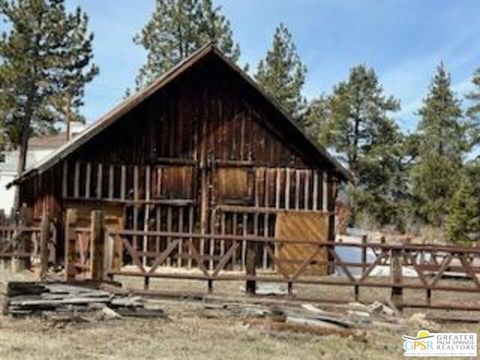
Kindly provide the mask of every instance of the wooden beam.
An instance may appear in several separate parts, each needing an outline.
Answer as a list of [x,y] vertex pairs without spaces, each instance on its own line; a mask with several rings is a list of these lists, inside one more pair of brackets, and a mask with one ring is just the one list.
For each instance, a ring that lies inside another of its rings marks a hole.
[[75,249],[76,239],[75,226],[78,219],[78,213],[76,209],[66,209],[65,234],[65,277],[66,281],[70,281],[75,279],[76,272],[75,265]]
[[63,165],[62,182],[62,197],[64,198],[68,197],[68,163],[67,161],[63,161]]
[[85,191],[85,196],[86,198],[90,198],[90,193],[91,193],[90,189],[91,185],[91,164],[89,161],[86,165],[86,172]]
[[41,227],[40,240],[40,260],[41,266],[40,277],[41,281],[45,281],[47,276],[49,256],[48,248],[49,236],[49,232],[50,218],[49,214],[45,212],[42,217]]
[[328,182],[328,174],[325,170],[322,175],[322,182],[323,186],[322,191],[322,210],[324,211],[328,211],[329,204],[328,199],[329,201]]
[[94,210],[91,214],[91,230],[90,237],[91,235],[90,247],[90,268],[91,276],[92,280],[103,280],[104,260],[105,232],[106,234],[105,216],[103,210]]

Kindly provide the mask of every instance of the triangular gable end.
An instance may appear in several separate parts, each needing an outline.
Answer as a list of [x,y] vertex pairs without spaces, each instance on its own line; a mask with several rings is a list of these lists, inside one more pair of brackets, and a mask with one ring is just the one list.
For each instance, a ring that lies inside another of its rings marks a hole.
[[351,174],[322,147],[312,142],[303,132],[294,121],[282,108],[277,101],[260,88],[259,85],[229,59],[213,44],[208,44],[181,62],[155,81],[149,86],[133,95],[122,102],[91,125],[82,133],[71,141],[67,143],[49,156],[34,166],[28,169],[7,186],[15,185],[36,174],[41,174],[68,156],[91,140],[104,130],[170,83],[207,56],[217,56],[223,63],[234,71],[279,112],[284,121],[289,133],[296,142],[301,142],[303,148],[305,148],[312,158],[316,158],[319,164],[326,161],[338,175],[342,180],[352,180]]

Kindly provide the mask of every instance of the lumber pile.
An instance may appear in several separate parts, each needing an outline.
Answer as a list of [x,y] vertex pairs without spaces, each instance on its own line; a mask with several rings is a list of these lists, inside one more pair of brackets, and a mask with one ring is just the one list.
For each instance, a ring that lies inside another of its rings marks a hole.
[[3,304],[3,313],[14,316],[42,315],[56,320],[76,318],[80,314],[102,312],[105,318],[113,318],[125,316],[144,317],[166,317],[165,313],[160,309],[155,310],[145,309],[143,299],[139,296],[120,295],[101,289],[93,284],[73,284],[58,282],[49,283],[31,282],[8,282],[3,290],[4,299]]

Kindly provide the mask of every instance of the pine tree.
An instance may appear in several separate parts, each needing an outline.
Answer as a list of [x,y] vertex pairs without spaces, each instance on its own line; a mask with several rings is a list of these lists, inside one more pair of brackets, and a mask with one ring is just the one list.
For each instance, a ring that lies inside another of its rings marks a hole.
[[234,42],[230,23],[221,12],[221,7],[214,7],[211,0],[156,0],[156,6],[151,18],[139,34],[134,37],[134,43],[143,47],[147,52],[147,62],[142,66],[136,79],[137,90],[147,85],[156,78],[161,75],[182,60],[210,41],[215,41],[221,50],[236,63],[240,56],[240,49],[238,44]]
[[[93,77],[98,70],[92,63],[92,36],[87,29],[87,16],[79,9],[72,13],[67,13],[63,0],[2,0],[0,4],[0,12],[8,26],[0,40],[0,86],[2,90],[0,94],[1,130],[11,146],[19,149],[18,173],[21,173],[25,168],[28,140],[32,133],[53,129],[56,123],[62,120],[58,115],[58,103],[68,90],[76,102],[74,106],[80,105],[84,84]],[[18,207],[18,197],[16,197],[16,206]]]
[[445,69],[444,65],[440,64],[430,86],[428,94],[423,102],[423,106],[418,113],[421,117],[415,136],[416,148],[416,156],[415,163],[412,168],[412,185],[416,212],[425,222],[435,226],[440,226],[445,217],[446,207],[457,186],[464,156],[469,149],[466,133],[467,128],[462,120],[462,112],[459,101],[452,90],[450,76]]
[[[463,174],[460,179],[452,197],[449,199],[447,208],[448,212],[445,223],[445,233],[447,240],[454,242],[467,242],[478,239],[480,234],[480,223],[479,188],[475,187],[469,174]],[[474,172],[479,173],[478,165]]]
[[480,67],[475,72],[473,77],[472,82],[475,87],[475,89],[465,96],[469,100],[470,106],[465,113],[468,117],[468,124],[469,128],[468,133],[472,146],[480,144]]
[[325,123],[331,115],[329,105],[329,100],[327,96],[322,95],[309,102],[307,106],[305,111],[298,120],[303,128],[307,135],[315,141],[321,144],[321,131]]
[[480,68],[479,68],[475,71],[474,76],[472,82],[476,88],[475,90],[469,93],[466,97],[466,98],[472,102],[472,104],[467,111],[467,115],[471,117],[476,117],[480,116]]
[[394,120],[389,117],[389,113],[399,110],[399,102],[392,97],[386,97],[373,69],[369,69],[362,65],[352,68],[348,80],[340,83],[335,87],[333,93],[328,100],[328,110],[326,120],[321,120],[322,124],[319,135],[320,142],[334,151],[349,168],[357,179],[355,186],[349,186],[347,190],[355,214],[373,220],[376,224],[381,225],[392,223],[399,223],[402,209],[400,205],[406,196],[406,183],[403,178],[405,164],[403,159],[404,149],[403,137]]
[[305,100],[302,94],[302,89],[305,83],[306,67],[302,62],[297,52],[292,36],[287,28],[284,24],[280,24],[276,29],[273,39],[272,47],[267,53],[265,59],[260,61],[257,68],[257,72],[255,76],[256,81],[268,92],[282,104],[286,111],[291,114],[294,118],[299,118],[300,114],[305,105]]

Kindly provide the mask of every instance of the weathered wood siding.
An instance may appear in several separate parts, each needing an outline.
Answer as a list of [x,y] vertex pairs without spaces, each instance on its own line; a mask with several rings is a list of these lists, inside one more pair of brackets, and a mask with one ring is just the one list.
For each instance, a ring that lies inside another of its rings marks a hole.
[[[122,210],[124,226],[130,229],[274,236],[276,212],[283,210],[333,211],[336,179],[330,163],[312,155],[312,147],[283,129],[286,125],[283,115],[269,102],[259,95],[232,69],[221,64],[218,59],[213,57],[195,65],[180,77],[136,107],[126,115],[66,158],[44,175],[35,177],[23,184],[22,199],[34,205],[37,216],[44,210],[60,212],[73,201],[92,202],[97,208],[108,202]],[[229,246],[226,241],[202,241],[200,248],[212,267]],[[136,247],[147,251],[158,251],[170,240],[158,238],[152,241],[134,238]],[[182,257],[185,248],[181,242],[176,257],[169,260],[171,265],[190,266]],[[258,260],[265,268],[273,265],[265,248],[260,248]],[[245,244],[240,249],[230,267],[244,266]],[[331,220],[329,238],[333,234]]]

